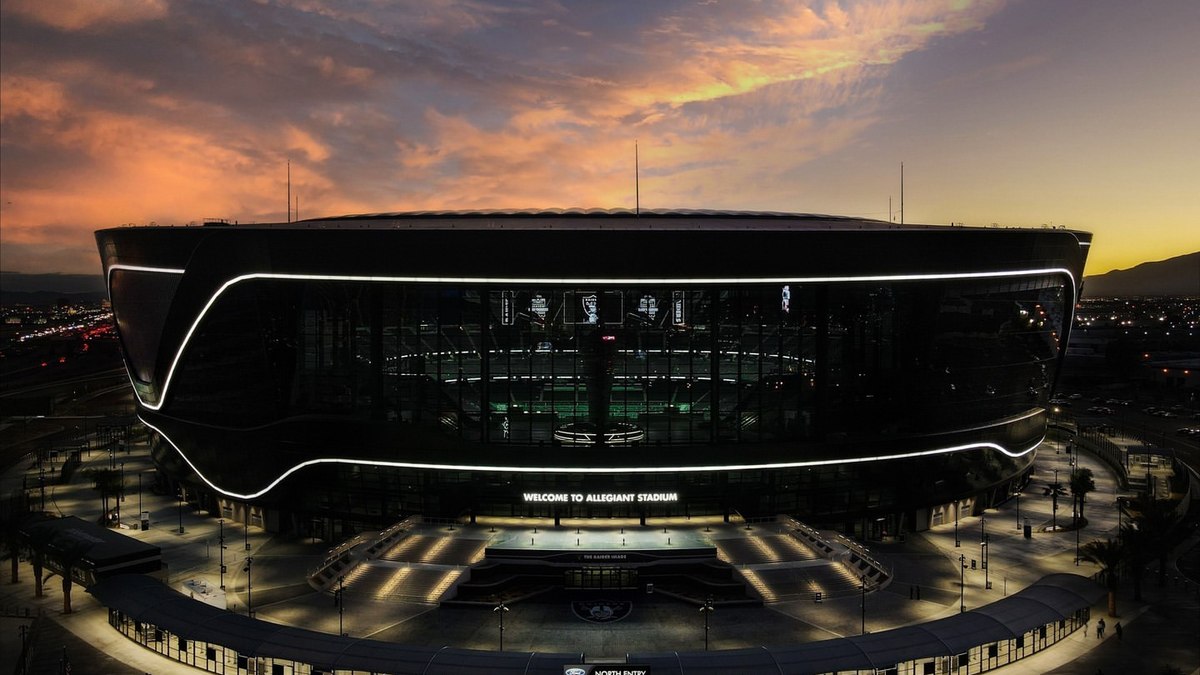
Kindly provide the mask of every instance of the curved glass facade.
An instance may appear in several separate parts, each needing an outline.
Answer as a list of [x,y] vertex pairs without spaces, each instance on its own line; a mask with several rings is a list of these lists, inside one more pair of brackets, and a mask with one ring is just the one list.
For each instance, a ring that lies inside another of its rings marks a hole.
[[[141,417],[159,436],[155,460],[215,512],[253,515],[273,529],[305,528],[318,521],[347,531],[384,525],[404,515],[626,516],[791,513],[811,522],[900,529],[926,526],[949,513],[1003,501],[1028,468],[1047,427],[1044,410],[1055,382],[1090,236],[1070,231],[914,227],[828,217],[778,214],[499,213],[389,214],[276,225],[218,228],[121,228],[96,234]],[[542,503],[523,494],[677,494],[678,500],[649,503]]]
[[435,284],[254,279],[229,289],[209,311],[181,357],[168,410],[173,416],[201,423],[250,427],[304,415],[343,416],[423,428],[467,443],[516,448],[525,445],[725,445],[925,433],[990,422],[1024,412],[1046,401],[1068,296],[1062,277],[1048,275],[1017,279],[737,285],[724,287],[469,287]]

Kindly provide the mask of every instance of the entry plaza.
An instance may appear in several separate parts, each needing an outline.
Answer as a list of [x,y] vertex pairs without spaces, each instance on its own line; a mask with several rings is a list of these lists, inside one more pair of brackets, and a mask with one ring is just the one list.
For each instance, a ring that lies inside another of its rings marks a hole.
[[[137,672],[197,672],[177,648],[199,638],[116,622],[158,602],[201,603],[217,614],[187,609],[180,614],[210,636],[214,616],[225,622],[236,616],[256,629],[238,629],[263,645],[289,630],[317,632],[358,645],[389,644],[416,654],[443,653],[413,672],[464,672],[465,662],[496,672],[513,672],[514,654],[535,672],[558,673],[569,662],[651,664],[654,672],[720,672],[742,654],[876,638],[973,613],[1038,585],[1064,580],[1085,598],[1079,612],[1041,642],[1014,639],[1000,650],[983,641],[953,670],[926,671],[922,663],[949,664],[950,653],[877,666],[880,672],[980,672],[1003,666],[1002,672],[1045,672],[1103,643],[1076,625],[1104,615],[1103,589],[1085,578],[1097,572],[1091,562],[1076,562],[1076,541],[1115,536],[1120,520],[1114,503],[1124,495],[1109,468],[1087,452],[1067,453],[1062,442],[1046,441],[1025,491],[999,508],[870,546],[784,517],[756,522],[722,518],[596,519],[478,518],[476,522],[411,520],[343,542],[279,536],[197,513],[191,505],[146,491],[124,494],[120,533],[162,549],[163,568],[151,591],[131,585],[130,597],[113,599],[124,587],[103,581],[89,595],[77,591],[72,615],[62,615],[59,583],[45,583],[43,598],[33,599],[32,568],[23,562],[18,584],[4,586],[4,606],[25,606],[54,615],[70,631]],[[126,454],[90,453],[69,484],[47,487],[47,510],[97,521],[101,502],[83,472],[118,461],[129,476],[153,468],[144,443],[131,443]],[[556,567],[560,588],[529,593],[519,584],[500,594],[464,591],[485,560],[574,554],[578,556]],[[647,582],[664,559],[622,577],[624,563],[670,553],[703,557],[706,549],[731,570],[740,592],[703,594],[695,585]],[[1069,498],[1056,516],[1042,487],[1072,470],[1073,458],[1097,476],[1083,531],[1047,532],[1052,521],[1070,521]],[[189,662],[212,672],[247,672],[257,657],[263,672],[322,672],[321,667],[253,654],[240,639],[221,646]],[[580,603],[603,606],[604,622],[580,615]],[[29,465],[22,465],[5,475],[5,490],[19,484]],[[1124,604],[1121,619],[1134,620],[1146,606]],[[149,514],[149,529],[138,528],[138,506]],[[494,609],[506,607],[503,636]],[[662,653],[678,653],[674,665],[663,660]],[[473,656],[455,661],[450,652]]]

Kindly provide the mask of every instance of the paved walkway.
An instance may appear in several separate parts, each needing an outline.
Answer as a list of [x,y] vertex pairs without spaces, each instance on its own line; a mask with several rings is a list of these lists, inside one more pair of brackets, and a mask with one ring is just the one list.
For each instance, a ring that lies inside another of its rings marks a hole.
[[[875,631],[927,621],[992,602],[1052,572],[1095,573],[1091,563],[1075,564],[1075,532],[1042,530],[1052,522],[1070,523],[1070,498],[1061,499],[1057,519],[1042,489],[1058,468],[1060,481],[1069,475],[1068,457],[1049,442],[1039,453],[1034,479],[1025,494],[1004,507],[958,521],[958,547],[952,523],[898,542],[872,545],[872,552],[895,567],[892,584],[867,596],[867,630]],[[150,512],[151,529],[123,532],[162,547],[172,588],[239,613],[246,611],[245,557],[252,555],[252,600],[259,619],[337,633],[339,618],[328,595],[312,591],[303,580],[331,543],[275,539],[258,529],[226,522],[225,589],[221,590],[217,520],[192,511],[171,498],[147,493],[144,479],[140,507]],[[1005,673],[1133,672],[1157,660],[1200,674],[1200,649],[1192,638],[1200,633],[1200,605],[1195,584],[1156,589],[1150,579],[1143,603],[1133,603],[1124,587],[1119,602],[1124,639],[1076,635],[1039,654],[1001,669]],[[584,652],[590,657],[622,657],[626,652],[703,649],[703,625],[693,606],[658,594],[605,592],[604,599],[626,599],[635,604],[627,619],[604,625],[584,623],[571,614],[568,594],[558,593],[515,605],[506,619],[505,648]],[[0,605],[40,613],[80,640],[48,637],[42,648],[66,649],[76,672],[123,672],[100,664],[96,650],[134,672],[197,673],[131,642],[106,625],[106,611],[79,588],[73,596],[76,613],[61,615],[61,591],[56,579],[46,585],[45,598],[34,600],[30,566],[23,564],[20,583],[10,585],[5,564]],[[861,629],[860,599],[850,596],[817,604],[801,599],[764,608],[721,608],[711,616],[713,649],[791,643],[857,634]],[[346,606],[342,629],[350,634],[400,642],[495,649],[499,636],[491,611],[365,601]],[[1089,496],[1080,541],[1116,536],[1115,482],[1101,462],[1085,454],[1079,460],[1095,473],[1097,490]],[[105,465],[107,456],[94,450],[70,485],[47,488],[47,511],[98,519],[101,501],[84,476],[83,469]],[[670,522],[668,535],[652,523],[648,528],[627,528],[625,536],[656,540],[685,529],[682,541],[702,541],[705,536],[752,537],[771,528],[718,527],[711,534]],[[117,457],[128,476],[151,470],[145,448]],[[19,484],[28,462],[0,477],[5,490]],[[509,536],[562,537],[562,531],[523,532],[524,526],[512,526]],[[137,493],[127,495],[122,509],[130,524],[139,507]],[[981,569],[981,533],[989,533],[989,570]],[[1029,518],[1033,536],[1026,540],[1018,526]],[[11,657],[6,638],[0,668]],[[1097,606],[1092,615],[1101,617],[1105,607]],[[968,567],[960,571],[960,555]]]

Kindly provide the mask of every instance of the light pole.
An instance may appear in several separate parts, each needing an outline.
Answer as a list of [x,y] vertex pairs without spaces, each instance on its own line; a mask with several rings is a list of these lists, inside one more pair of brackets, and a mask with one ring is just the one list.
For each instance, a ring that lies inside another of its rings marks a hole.
[[247,557],[245,561],[245,565],[243,569],[247,576],[246,582],[247,598],[247,616],[253,618],[252,599],[251,572],[253,561],[253,557]]
[[981,563],[984,570],[987,570],[986,551],[986,546],[985,542],[987,541],[986,526],[986,519],[981,513],[980,525],[981,523]]
[[989,577],[989,569],[988,560],[990,556],[990,535],[985,533],[983,541],[981,544],[982,548],[982,564],[985,575],[985,590],[990,590],[992,586]]
[[338,588],[336,595],[339,617],[339,636],[347,636],[343,629],[344,601],[344,575],[339,575],[338,580]]
[[[1075,522],[1075,567],[1079,567],[1079,533],[1080,527],[1079,522],[1077,519]],[[1118,527],[1116,532],[1121,532],[1120,527]]]
[[1016,525],[1017,531],[1021,529],[1020,502],[1021,491],[1018,483],[1018,490],[1015,495],[1016,513]]
[[178,495],[179,499],[178,504],[178,530],[179,534],[183,534],[185,531],[182,522],[182,510],[184,497],[184,493],[182,485],[180,485]]
[[124,462],[119,462],[119,469],[118,498],[116,502],[117,528],[119,529],[122,520],[121,509],[121,504],[124,500],[124,477],[123,468]]
[[504,633],[505,629],[504,624],[504,615],[511,610],[501,601],[498,605],[493,608],[493,612],[499,614],[499,648],[502,652],[504,648]]
[[865,617],[866,613],[865,609],[866,577],[865,575],[861,575],[861,634],[864,636],[866,632],[865,627]]
[[956,497],[954,506],[955,514],[955,547],[960,547],[961,543],[959,533],[959,520],[960,500]]
[[220,589],[225,591],[225,586],[223,577],[226,570],[226,566],[224,560],[224,552],[226,548],[224,543],[223,526],[224,520],[219,518],[219,546],[220,564],[219,569]]
[[709,647],[710,616],[715,610],[712,603],[712,597],[711,595],[706,598],[705,604],[701,606],[699,611],[703,614],[705,621],[704,629],[705,645],[705,651],[708,651]]
[[960,613],[965,613],[965,555],[960,553]]
[[250,549],[250,545],[248,539],[249,515],[248,507],[245,514],[246,516],[246,521],[244,524],[244,550],[249,551]]
[[1056,517],[1058,506],[1058,492],[1059,488],[1058,475],[1058,469],[1054,468],[1054,482],[1051,489],[1052,503],[1052,531],[1057,532]]

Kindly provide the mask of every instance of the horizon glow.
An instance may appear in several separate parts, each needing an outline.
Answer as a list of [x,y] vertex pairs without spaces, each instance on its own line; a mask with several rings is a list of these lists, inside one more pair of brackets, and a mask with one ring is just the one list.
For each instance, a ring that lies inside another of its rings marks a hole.
[[[1164,0],[1148,12],[1134,3],[864,0],[860,2],[658,3],[463,2],[386,4],[297,0],[235,4],[161,0],[103,3],[9,0],[0,8],[0,270],[30,273],[94,273],[100,268],[92,231],[124,224],[183,224],[214,216],[245,222],[410,210],[534,208],[635,208],[683,208],[788,211],[900,220],[900,162],[905,164],[904,222],[1018,227],[1063,226],[1095,233],[1088,275],[1200,251],[1200,207],[1192,197],[1200,166],[1200,89],[1184,86],[1200,68],[1194,41],[1200,5],[1186,0]],[[636,142],[641,181],[634,183]]]

